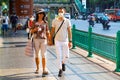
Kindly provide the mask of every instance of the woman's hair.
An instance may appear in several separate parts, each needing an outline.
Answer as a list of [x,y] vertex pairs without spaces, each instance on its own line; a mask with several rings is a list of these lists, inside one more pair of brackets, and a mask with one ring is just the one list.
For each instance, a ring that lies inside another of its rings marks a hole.
[[42,13],[37,13],[36,16],[36,21],[38,21],[39,17],[39,16],[37,15],[42,14],[44,15],[42,19],[46,24],[46,13],[44,12],[40,12]]

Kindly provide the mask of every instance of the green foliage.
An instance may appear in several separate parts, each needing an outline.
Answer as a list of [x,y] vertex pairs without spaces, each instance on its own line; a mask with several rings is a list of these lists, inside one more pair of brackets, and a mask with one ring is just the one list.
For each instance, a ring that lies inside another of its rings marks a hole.
[[2,6],[2,2],[5,2],[8,6],[9,0],[0,0],[0,6]]
[[[89,0],[90,4],[96,4],[96,3],[110,3],[110,2],[114,2],[115,0]],[[117,0],[116,0],[117,1]]]

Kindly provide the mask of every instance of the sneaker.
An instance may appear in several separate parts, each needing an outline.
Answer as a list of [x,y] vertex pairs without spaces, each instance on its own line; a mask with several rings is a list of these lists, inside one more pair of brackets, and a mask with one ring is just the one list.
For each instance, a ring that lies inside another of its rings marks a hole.
[[62,64],[62,70],[65,71],[65,64]]
[[59,71],[58,77],[61,77],[63,72],[64,71],[60,70]]

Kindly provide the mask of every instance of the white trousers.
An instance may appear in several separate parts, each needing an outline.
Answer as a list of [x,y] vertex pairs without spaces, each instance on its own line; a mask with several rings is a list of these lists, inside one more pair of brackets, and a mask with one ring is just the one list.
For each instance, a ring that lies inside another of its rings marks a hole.
[[62,69],[62,63],[65,63],[67,59],[68,57],[69,59],[69,51],[68,42],[65,42],[55,41],[55,45],[57,56],[58,65],[59,69]]
[[47,40],[45,39],[33,39],[34,43],[35,53],[35,57],[38,58],[40,57],[40,53],[42,57],[42,58],[46,58],[47,48]]

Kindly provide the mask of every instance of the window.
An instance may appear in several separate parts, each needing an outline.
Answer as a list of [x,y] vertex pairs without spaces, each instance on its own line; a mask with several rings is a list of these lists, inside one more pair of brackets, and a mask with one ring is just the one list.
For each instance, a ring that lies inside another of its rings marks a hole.
[[116,14],[118,16],[120,16],[120,10],[118,10]]
[[24,9],[23,8],[29,9],[30,7],[30,5],[20,5],[20,8]]
[[24,14],[28,14],[28,10],[24,10]]
[[24,5],[24,9],[25,8],[29,9],[30,7],[30,5]]
[[20,5],[20,8],[24,8],[24,5]]

